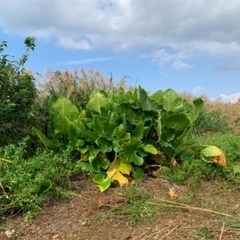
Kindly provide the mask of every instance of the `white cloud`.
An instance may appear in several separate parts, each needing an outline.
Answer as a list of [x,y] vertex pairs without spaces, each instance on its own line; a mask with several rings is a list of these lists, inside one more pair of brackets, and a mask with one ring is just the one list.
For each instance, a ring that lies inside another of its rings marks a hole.
[[58,44],[63,47],[66,48],[82,50],[90,50],[92,48],[88,40],[87,42],[87,39],[83,39],[83,38],[79,40],[75,40],[68,37],[69,38],[59,38],[58,40]]
[[176,61],[174,61],[172,65],[172,68],[178,70],[182,70],[187,69],[192,67],[192,65],[188,63],[178,60]]
[[151,58],[153,63],[157,63],[160,66],[166,66],[166,65],[176,70],[183,70],[191,67],[193,66],[186,61],[187,59],[191,58],[182,52],[173,52],[168,51],[165,49],[154,50],[151,54],[142,54],[141,57],[144,58]]
[[98,62],[103,62],[113,60],[113,57],[99,57],[95,58],[90,58],[78,60],[72,60],[62,63],[62,65],[75,65],[88,64]]
[[[48,38],[57,39],[58,43],[63,47],[88,50],[93,48],[113,50],[146,49],[146,48],[157,49],[169,48],[182,52],[182,51],[190,53],[217,54],[239,56],[240,52],[240,23],[239,19],[240,5],[240,0],[232,0],[228,4],[224,1],[214,0],[147,0],[104,0],[50,0],[20,0],[16,1],[0,0],[0,5],[5,7],[0,7],[0,26],[5,33],[12,33],[24,36],[29,35],[39,38]],[[185,59],[172,60],[172,67],[184,69],[190,67]],[[164,61],[163,57],[160,61]]]
[[226,42],[209,41],[205,41],[199,40],[201,41],[194,41],[189,43],[189,47],[194,50],[196,50],[200,52],[207,53],[213,55],[221,54],[226,55],[236,55],[236,56],[240,54],[240,43],[236,41]]
[[[220,94],[220,95],[217,99],[217,100],[223,102],[227,102],[236,103],[240,98],[240,93],[236,93],[228,95],[224,94]],[[216,100],[216,99],[212,99],[212,100]]]

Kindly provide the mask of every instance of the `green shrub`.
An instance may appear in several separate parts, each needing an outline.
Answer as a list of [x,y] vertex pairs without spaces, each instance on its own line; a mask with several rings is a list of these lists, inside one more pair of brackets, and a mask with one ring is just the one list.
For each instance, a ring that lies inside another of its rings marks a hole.
[[47,192],[52,188],[64,186],[64,184],[69,177],[75,172],[75,164],[70,157],[71,150],[68,150],[55,154],[48,152],[39,151],[34,157],[26,158],[26,150],[29,138],[25,138],[16,145],[10,145],[0,148],[0,203],[1,207],[0,212],[1,216],[8,215],[18,212],[24,212],[28,211],[33,213],[39,210],[43,201],[48,197]]
[[203,110],[199,115],[194,124],[192,129],[192,133],[195,134],[200,134],[198,135],[217,133],[223,133],[231,131],[231,129],[228,124],[226,120],[220,111],[216,110],[211,111]]
[[0,45],[0,112],[0,145],[17,142],[20,139],[30,133],[31,125],[34,120],[33,111],[33,104],[36,98],[36,89],[33,77],[31,73],[25,71],[24,65],[28,58],[28,52],[35,49],[35,39],[31,37],[27,37],[25,41],[26,51],[19,60],[12,59],[14,60],[9,59],[9,55],[3,53],[8,44],[4,40]]

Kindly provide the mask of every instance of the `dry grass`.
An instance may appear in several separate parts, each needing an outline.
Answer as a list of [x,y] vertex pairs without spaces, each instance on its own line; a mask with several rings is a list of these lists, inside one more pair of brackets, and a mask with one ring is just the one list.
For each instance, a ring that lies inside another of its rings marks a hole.
[[44,74],[37,76],[37,81],[39,93],[40,98],[44,99],[48,96],[55,98],[62,96],[67,97],[76,103],[80,103],[83,107],[87,101],[92,91],[103,90],[109,93],[117,92],[119,88],[127,88],[126,84],[124,79],[117,82],[114,81],[112,75],[108,77],[105,76],[98,71],[91,70],[85,71],[83,69],[70,71],[56,71],[52,72],[49,68]]
[[69,90],[67,92],[69,96],[73,92],[73,88],[76,87],[86,92],[93,90],[98,90],[113,91],[121,87],[126,88],[124,79],[116,83],[114,83],[112,76],[108,77],[105,76],[98,71],[90,70],[86,71],[82,69],[78,70],[68,71],[67,70],[62,72],[58,71],[52,72],[49,68],[44,74],[39,76],[38,81],[38,85],[41,93],[49,94],[53,91],[58,92]]

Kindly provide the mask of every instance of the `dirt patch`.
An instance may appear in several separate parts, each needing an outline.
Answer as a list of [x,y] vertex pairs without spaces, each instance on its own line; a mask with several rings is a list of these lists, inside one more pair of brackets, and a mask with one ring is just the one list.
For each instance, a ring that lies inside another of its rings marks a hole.
[[[103,193],[102,194],[89,178],[82,178],[71,182],[71,189],[74,193],[70,198],[56,201],[48,201],[43,207],[41,212],[30,222],[24,223],[24,216],[15,216],[0,224],[0,225],[15,231],[13,235],[7,237],[5,230],[0,232],[0,239],[39,240],[100,240],[104,239],[109,240],[137,240],[166,239],[170,240],[183,239],[240,239],[240,191],[231,187],[226,183],[218,182],[220,181],[199,183],[195,186],[191,183],[184,185],[174,184],[166,180],[153,178],[147,178],[130,186],[122,188],[114,187]],[[168,194],[169,188],[172,188],[177,195],[177,199],[170,199]]]

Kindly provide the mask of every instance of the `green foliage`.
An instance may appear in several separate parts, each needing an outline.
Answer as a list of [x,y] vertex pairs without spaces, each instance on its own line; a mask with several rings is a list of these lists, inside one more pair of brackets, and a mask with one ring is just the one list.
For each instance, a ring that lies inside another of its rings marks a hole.
[[179,182],[183,182],[189,179],[191,179],[191,181],[199,180],[203,180],[207,181],[215,179],[217,176],[221,176],[222,172],[222,168],[216,165],[211,164],[204,162],[199,159],[185,159],[179,167],[173,168],[163,168],[162,171],[163,175],[164,175],[174,181]]
[[[186,148],[179,156],[182,162],[177,168],[164,168],[163,171],[168,177],[176,181],[184,181],[188,179],[193,178],[203,180],[211,180],[217,177],[221,177],[230,182],[239,186],[240,180],[240,135],[236,133],[229,132],[229,133],[220,134],[220,133],[207,136],[192,135],[192,140],[188,143],[189,147],[187,151]],[[223,151],[226,157],[227,161],[226,167],[222,168],[222,167],[215,163],[207,163],[200,160],[202,148],[202,146],[210,146],[214,144]]]
[[159,91],[149,97],[145,90],[140,87],[132,91],[125,91],[121,88],[116,94],[109,94],[104,91],[93,92],[87,105],[85,110],[78,112],[77,107],[66,98],[61,97],[53,104],[50,112],[51,122],[49,129],[49,133],[47,137],[38,129],[33,128],[33,134],[39,137],[45,146],[50,149],[64,149],[69,145],[80,153],[80,159],[78,163],[79,168],[86,171],[97,173],[93,180],[98,184],[101,191],[105,190],[110,186],[112,181],[118,181],[121,186],[129,182],[125,175],[131,175],[139,178],[142,174],[138,167],[144,168],[152,158],[160,152],[164,155],[168,163],[177,155],[183,141],[202,108],[203,102],[201,99],[196,99],[191,106],[186,100],[181,99],[174,91],[170,89],[164,92]]
[[32,213],[40,210],[41,205],[46,198],[49,190],[56,187],[64,186],[64,183],[69,176],[74,173],[75,165],[69,158],[70,153],[69,150],[55,154],[47,152],[40,152],[31,158],[26,158],[26,150],[29,139],[25,138],[16,145],[10,145],[0,148],[0,181],[1,185],[0,192],[0,203],[1,207],[0,212],[1,216],[10,215],[20,211],[24,212],[28,211]]
[[52,106],[50,112],[50,124],[48,132],[48,134],[51,139],[51,140],[46,137],[45,136],[41,131],[33,127],[32,131],[33,135],[38,136],[41,140],[46,148],[55,149],[62,146],[63,148],[67,147],[71,132],[69,127],[73,125],[73,120],[77,121],[78,116],[79,112],[76,106],[70,102],[70,100],[66,98],[62,97],[61,96]]
[[231,133],[220,134],[216,134],[212,135],[205,139],[205,140],[201,137],[196,138],[196,141],[201,142],[205,141],[206,143],[214,142],[216,146],[217,146],[222,149],[226,156],[227,160],[227,167],[222,170],[225,178],[239,186],[240,182],[240,134],[238,133],[233,133],[229,132]]
[[205,110],[201,112],[196,120],[192,129],[192,133],[195,134],[203,135],[204,134],[221,133],[225,133],[231,131],[231,129],[228,125],[227,121],[226,120],[220,111],[216,110],[210,111]]
[[166,156],[168,161],[171,161],[172,158],[177,156],[181,150],[183,143],[184,145],[184,140],[195,121],[202,110],[203,104],[203,100],[200,98],[198,98],[193,101],[193,105],[190,105],[186,100],[181,98],[171,89],[170,89],[165,92],[159,91],[152,95],[151,97],[158,105],[162,106],[161,119],[161,128],[160,126],[161,131],[157,130],[160,134],[159,138],[160,142],[161,149]]
[[27,37],[25,40],[26,50],[22,57],[18,60],[13,59],[12,61],[8,55],[3,53],[8,44],[4,41],[0,44],[0,112],[0,145],[16,142],[21,138],[29,133],[29,126],[33,121],[33,110],[32,106],[36,98],[36,90],[34,80],[34,78],[31,73],[25,71],[24,65],[28,58],[30,50],[34,50],[35,46],[35,39],[31,37]]
[[213,145],[213,144],[220,148],[225,153],[227,160],[231,162],[238,163],[240,162],[240,134],[236,133],[228,132],[230,133],[222,133],[224,134],[219,133],[213,134],[206,137],[207,136],[197,136],[193,135],[192,137],[192,141],[194,141],[195,145],[204,145],[202,144],[209,145]]

